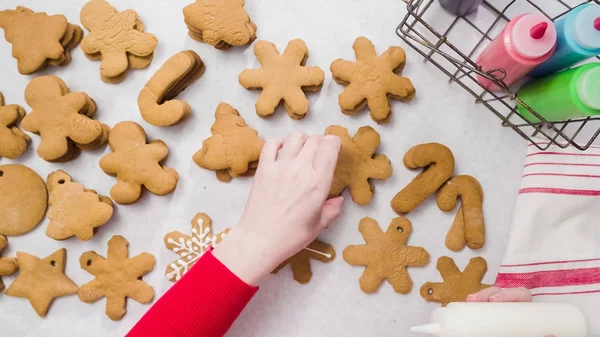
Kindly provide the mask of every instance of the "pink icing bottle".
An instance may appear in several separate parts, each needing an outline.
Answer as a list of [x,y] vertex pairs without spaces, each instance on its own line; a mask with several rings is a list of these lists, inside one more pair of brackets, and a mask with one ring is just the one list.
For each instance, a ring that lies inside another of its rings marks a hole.
[[[506,75],[503,81],[509,86],[522,78],[535,67],[549,58],[552,54],[556,46],[557,34],[554,24],[547,18],[540,14],[522,14],[511,20],[499,36],[491,42],[475,62],[481,66],[483,71],[489,71],[495,68],[505,69]],[[493,82],[478,74],[478,82],[489,90],[501,90]],[[493,72],[496,76],[501,77],[502,72]]]

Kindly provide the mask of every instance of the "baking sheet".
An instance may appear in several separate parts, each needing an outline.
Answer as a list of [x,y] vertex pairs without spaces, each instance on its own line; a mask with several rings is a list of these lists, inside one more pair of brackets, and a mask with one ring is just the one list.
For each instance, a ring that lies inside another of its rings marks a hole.
[[[64,246],[68,249],[67,273],[79,286],[93,278],[79,267],[78,257],[89,249],[105,256],[107,239],[119,233],[130,242],[130,256],[149,251],[157,260],[156,269],[144,278],[160,296],[173,284],[164,277],[164,267],[178,257],[163,246],[163,235],[174,230],[190,232],[190,220],[199,211],[211,215],[216,231],[235,224],[243,209],[252,179],[237,179],[228,184],[218,182],[213,173],[197,167],[191,158],[208,136],[217,104],[222,101],[232,104],[263,138],[282,137],[295,130],[321,134],[328,125],[339,124],[354,132],[362,125],[372,125],[381,135],[382,146],[378,149],[392,160],[394,175],[385,182],[375,182],[376,193],[370,206],[360,207],[347,198],[342,215],[320,238],[336,247],[339,256],[330,264],[312,263],[314,277],[308,285],[300,285],[295,282],[288,267],[263,282],[260,290],[229,332],[227,336],[412,336],[407,327],[425,322],[437,304],[426,303],[418,293],[423,282],[441,280],[434,264],[439,256],[451,255],[462,269],[471,257],[482,255],[488,260],[489,270],[484,281],[493,282],[504,251],[519,183],[526,144],[515,132],[501,127],[497,118],[456,85],[451,85],[439,70],[427,64],[395,35],[395,29],[406,12],[405,5],[401,0],[360,1],[356,0],[305,0],[301,2],[274,0],[247,0],[246,9],[258,26],[258,38],[273,41],[281,52],[289,40],[300,37],[307,43],[310,53],[307,65],[320,65],[326,72],[326,80],[320,93],[309,94],[310,108],[308,116],[300,121],[291,120],[281,107],[271,119],[260,119],[253,110],[259,92],[245,91],[236,80],[242,69],[259,67],[251,48],[236,48],[223,52],[188,38],[181,10],[190,0],[153,1],[113,0],[111,4],[120,10],[134,8],[146,24],[146,30],[156,35],[159,41],[152,64],[145,70],[129,70],[125,81],[117,85],[104,84],[99,77],[99,62],[87,60],[79,48],[73,50],[73,61],[68,67],[52,67],[36,75],[53,74],[60,76],[73,91],[84,91],[96,100],[98,107],[96,118],[110,125],[126,120],[136,121],[144,127],[150,139],[163,139],[171,150],[165,164],[178,170],[181,179],[174,193],[160,197],[147,193],[135,205],[117,206],[113,219],[89,242],[81,242],[74,238],[61,242],[45,237],[46,220],[33,231],[21,237],[11,237],[4,256],[13,256],[17,250],[43,257]],[[362,216],[374,217],[384,229],[395,215],[389,206],[390,199],[416,175],[402,166],[402,155],[412,146],[424,142],[442,142],[452,149],[456,158],[456,173],[472,175],[479,179],[486,193],[484,204],[487,227],[487,244],[480,252],[466,250],[454,254],[444,247],[444,239],[455,213],[441,213],[432,197],[408,216],[415,227],[408,244],[426,247],[432,258],[428,267],[408,269],[415,285],[409,295],[399,295],[385,282],[376,294],[363,294],[357,282],[364,268],[348,266],[341,257],[344,246],[364,243],[357,227]],[[330,78],[329,65],[335,58],[354,59],[352,44],[355,38],[362,35],[372,39],[379,54],[392,44],[406,47],[407,65],[402,74],[412,80],[417,90],[416,98],[408,103],[392,102],[393,116],[389,125],[376,125],[365,110],[356,116],[346,116],[339,111],[337,96],[343,89]],[[150,306],[129,300],[125,317],[115,323],[104,315],[104,299],[92,304],[81,303],[76,296],[59,298],[53,304],[46,318],[40,320],[26,300],[0,295],[0,325],[3,336],[123,336]],[[187,49],[196,50],[207,65],[206,73],[178,97],[187,101],[194,108],[191,116],[179,125],[165,128],[151,126],[142,120],[136,102],[139,90],[166,59],[175,53]],[[46,163],[34,153],[40,138],[34,135],[26,154],[16,160],[0,159],[0,164],[15,162],[30,166],[44,178],[53,170],[64,169],[78,181],[106,196],[116,180],[101,171],[97,162],[108,149],[82,153],[76,160],[62,164]],[[19,75],[8,43],[0,38],[0,87],[7,104],[18,103],[30,111],[23,98],[25,86],[34,77]],[[34,10],[65,14],[71,23],[79,23],[79,10],[86,1],[66,0],[1,0],[1,9],[24,5]],[[9,286],[15,277],[5,277],[5,283]]]

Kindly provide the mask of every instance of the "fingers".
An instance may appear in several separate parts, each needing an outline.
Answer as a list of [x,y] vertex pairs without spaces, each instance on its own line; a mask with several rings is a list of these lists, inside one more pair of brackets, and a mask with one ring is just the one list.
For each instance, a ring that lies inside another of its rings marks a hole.
[[530,293],[527,289],[523,288],[515,288],[503,289],[496,287],[491,287],[483,290],[475,294],[472,294],[467,297],[467,302],[531,302],[532,298]]
[[339,216],[344,199],[343,196],[338,196],[340,197],[333,198],[326,201],[322,207],[320,217],[318,223],[318,228],[324,229]]
[[337,162],[341,147],[341,140],[339,137],[331,135],[324,136],[319,149],[317,153],[314,161],[313,166],[316,171],[321,173],[333,179],[333,174],[335,170]]
[[278,159],[285,159],[289,160],[297,157],[303,147],[308,136],[306,134],[298,132],[294,132],[288,136],[285,140],[283,146],[279,152]]
[[262,164],[270,163],[274,162],[277,158],[278,153],[282,146],[284,141],[283,139],[271,139],[266,141],[264,146],[261,152],[259,163],[259,165]]
[[303,147],[298,156],[299,159],[310,163],[314,163],[313,162],[322,142],[324,136],[316,135],[310,135],[307,139]]

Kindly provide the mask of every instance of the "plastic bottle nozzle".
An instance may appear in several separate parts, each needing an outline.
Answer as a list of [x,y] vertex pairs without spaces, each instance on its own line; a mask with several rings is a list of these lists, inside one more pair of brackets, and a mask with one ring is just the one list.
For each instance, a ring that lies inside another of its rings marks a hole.
[[441,325],[438,323],[430,323],[432,324],[428,324],[419,326],[411,327],[409,331],[419,333],[429,334],[433,335],[438,334],[441,332]]
[[548,27],[548,23],[546,22],[542,22],[532,27],[530,31],[530,35],[533,39],[537,40],[541,39],[544,35]]
[[599,31],[600,31],[600,17],[599,17],[595,19],[594,22],[594,28]]

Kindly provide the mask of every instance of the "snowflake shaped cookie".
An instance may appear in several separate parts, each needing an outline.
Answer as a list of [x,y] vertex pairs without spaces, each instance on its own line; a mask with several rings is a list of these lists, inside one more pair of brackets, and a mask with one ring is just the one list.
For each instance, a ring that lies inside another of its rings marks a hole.
[[181,257],[167,266],[165,273],[168,280],[175,281],[180,280],[183,275],[188,272],[204,253],[211,248],[215,248],[224,238],[230,229],[228,228],[223,231],[213,235],[210,217],[204,213],[199,213],[191,220],[192,230],[192,234],[189,236],[177,231],[172,232],[167,234],[164,239],[165,246],[170,250],[179,255]]

